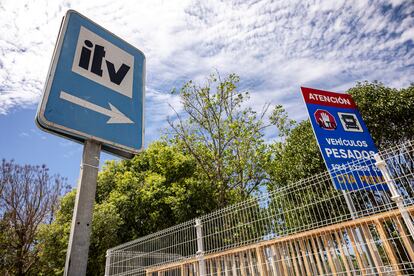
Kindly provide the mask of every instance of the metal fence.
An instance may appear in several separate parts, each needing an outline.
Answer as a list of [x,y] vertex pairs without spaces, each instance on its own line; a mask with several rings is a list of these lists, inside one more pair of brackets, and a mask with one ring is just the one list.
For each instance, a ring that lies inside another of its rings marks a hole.
[[[280,187],[270,192],[144,237],[108,250],[107,254],[105,275],[114,275],[189,276],[205,275],[220,276],[287,275],[319,275],[323,274],[364,275],[382,275],[414,274],[414,256],[412,214],[414,210],[414,143],[410,141],[380,152],[376,157],[376,162],[371,159],[362,159],[331,172],[336,178],[349,180],[357,177],[370,184],[370,188],[344,192],[335,189],[329,173],[325,172],[300,181]],[[363,169],[375,165],[378,169],[372,175],[360,174]],[[389,188],[384,190],[384,184]]]

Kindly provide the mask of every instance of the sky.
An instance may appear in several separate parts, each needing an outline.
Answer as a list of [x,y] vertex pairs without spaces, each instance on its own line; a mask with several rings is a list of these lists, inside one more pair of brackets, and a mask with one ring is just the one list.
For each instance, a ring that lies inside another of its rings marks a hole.
[[[414,64],[414,1],[389,1],[339,0],[313,1],[309,0],[281,1],[258,0],[254,1],[183,0],[115,1],[1,0],[0,8],[0,158],[12,159],[21,164],[46,164],[52,172],[67,177],[70,185],[76,186],[83,146],[39,130],[34,123],[37,106],[42,96],[47,73],[62,18],[68,9],[73,9],[88,17],[141,50],[146,57],[145,145],[159,138],[168,125],[166,118],[175,115],[170,105],[180,111],[180,99],[169,92],[174,88],[180,88],[188,79],[203,83],[210,73],[218,71],[222,76],[236,72],[241,78],[241,88],[250,92],[251,96],[248,105],[259,112],[266,103],[284,105],[292,118],[299,120],[306,119],[306,114],[300,94],[300,86],[311,87],[343,93],[359,81],[382,81],[385,85],[397,88],[407,87],[413,82]],[[101,164],[116,157],[103,153],[101,157]],[[269,130],[266,137],[270,140],[276,138],[276,130]]]

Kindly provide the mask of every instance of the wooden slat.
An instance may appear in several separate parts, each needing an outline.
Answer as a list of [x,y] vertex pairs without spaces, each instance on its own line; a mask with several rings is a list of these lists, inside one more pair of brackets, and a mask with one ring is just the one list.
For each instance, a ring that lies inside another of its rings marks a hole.
[[397,258],[391,244],[388,239],[388,238],[384,229],[381,221],[380,220],[376,220],[375,223],[377,227],[378,232],[384,245],[384,248],[390,260],[392,266],[396,275],[401,275],[400,268],[399,270]]
[[275,248],[279,251],[281,258],[281,262],[284,276],[285,275],[289,275],[290,267],[289,259],[286,254],[287,254],[286,248],[284,243],[280,243],[279,246],[280,246],[279,249],[276,245]]
[[270,247],[263,247],[262,251],[262,255],[264,263],[264,265],[263,265],[265,269],[266,276],[272,275],[272,267],[271,269],[272,258],[270,258],[270,255],[272,255],[272,253],[269,253]]
[[372,258],[374,262],[375,267],[378,274],[379,275],[383,275],[383,268],[384,266],[380,256],[374,240],[368,226],[366,224],[362,224],[364,225],[361,225],[361,229],[366,241],[368,249]]
[[229,257],[230,256],[226,255],[224,257],[224,272],[225,276],[230,276],[230,268],[228,264],[229,262]]
[[294,270],[297,276],[301,275],[299,271],[298,263],[297,260],[296,256],[295,251],[293,248],[292,242],[289,242],[288,244],[290,248],[290,254],[291,260],[293,264],[294,268]]
[[248,271],[250,272],[250,276],[254,276],[255,274],[254,264],[254,260],[252,255],[252,251],[250,250],[249,249],[246,253],[247,257],[247,263]]
[[293,263],[290,256],[288,242],[283,242],[285,243],[280,243],[277,245],[281,246],[282,253],[284,260],[284,262],[287,268],[289,276],[290,275],[294,275],[294,268]]
[[201,276],[200,264],[201,263],[197,262],[192,265],[192,266],[194,270],[195,275],[200,276]]
[[263,248],[259,247],[257,247],[256,250],[256,254],[258,262],[258,265],[257,265],[259,273],[262,276],[268,276],[265,259],[264,256],[263,252]]
[[331,245],[330,248],[331,250],[332,258],[334,262],[336,269],[336,271],[341,272],[341,275],[343,271],[343,267],[337,253],[336,252],[335,241],[333,237],[331,232],[330,234],[326,236],[330,245]]
[[221,268],[222,258],[217,258],[216,265],[217,263],[217,276],[221,276]]
[[305,240],[304,241],[304,245],[306,249],[308,254],[307,253],[307,258],[308,258],[312,274],[313,275],[318,275],[316,264],[314,257],[313,251],[310,243],[309,239]]
[[316,260],[317,265],[317,269],[318,275],[322,275],[326,272],[323,269],[323,268],[320,257],[320,252],[319,247],[315,244],[315,240],[313,240],[317,237],[310,237],[311,244],[314,255],[314,257]]
[[329,274],[330,272],[330,270],[329,263],[327,258],[327,256],[325,261],[325,248],[323,244],[323,242],[321,236],[317,239],[317,244],[319,247],[320,253],[321,251],[321,256],[323,261],[323,265],[326,272],[326,274]]
[[270,262],[272,269],[273,275],[283,275],[283,271],[281,268],[281,266],[282,258],[280,253],[275,245],[272,245],[268,248],[270,248],[271,254],[271,262]]
[[330,252],[335,266],[338,273],[343,271],[343,267],[338,257],[335,245],[334,237],[333,239],[332,234],[333,233],[329,233],[326,237],[330,246]]
[[402,238],[405,248],[411,260],[411,262],[414,262],[414,248],[413,244],[408,236],[408,235],[403,226],[403,224],[401,220],[401,218],[397,217],[394,220],[401,238]]
[[339,236],[340,235],[336,232],[334,232],[334,235],[338,245],[338,250],[339,248],[340,253],[345,269],[347,275],[350,276],[352,275],[350,271],[350,268],[348,262],[348,258],[345,253],[343,249],[342,244],[343,243]]
[[365,238],[365,236],[362,231],[360,225],[358,225],[353,231],[354,238],[356,242],[356,245],[359,249],[360,254],[364,265],[367,269],[367,273],[370,274],[376,273],[375,272],[374,264],[372,264],[370,254],[366,245]]
[[238,275],[237,270],[237,264],[235,254],[232,254],[232,266],[233,276],[237,276]]
[[338,232],[335,233],[338,233],[341,241],[343,241],[344,247],[343,246],[344,252],[344,253],[348,255],[349,262],[348,263],[351,271],[355,271],[355,266],[354,268],[352,257],[351,259],[351,254],[348,249],[347,243],[345,237],[343,235],[342,230]]
[[240,267],[241,275],[243,276],[247,276],[247,273],[245,263],[245,256],[246,252],[241,252],[240,254],[239,252]]
[[332,273],[333,274],[337,274],[337,270],[333,261],[333,257],[332,259],[330,247],[328,243],[328,239],[327,239],[326,235],[322,235],[322,239],[323,243],[327,256],[330,269]]
[[214,276],[214,270],[213,265],[214,259],[209,259],[207,262],[207,263],[209,266],[210,273],[206,273],[210,276]]
[[309,264],[307,256],[307,251],[303,243],[303,240],[300,240],[298,241],[300,250],[301,251],[304,264],[305,269],[306,271],[306,275],[312,275],[312,271]]
[[301,250],[299,248],[298,243],[297,241],[293,241],[294,248],[296,256],[297,256],[297,260],[299,265],[299,269],[301,273],[301,275],[306,275],[305,269],[304,268],[304,264],[301,257]]
[[352,228],[348,228],[346,231],[350,240],[351,244],[352,247],[356,257],[359,269],[361,271],[362,275],[366,275],[366,268],[364,265],[364,263],[360,254],[360,252],[359,248],[356,244],[355,239],[353,234],[353,230]]

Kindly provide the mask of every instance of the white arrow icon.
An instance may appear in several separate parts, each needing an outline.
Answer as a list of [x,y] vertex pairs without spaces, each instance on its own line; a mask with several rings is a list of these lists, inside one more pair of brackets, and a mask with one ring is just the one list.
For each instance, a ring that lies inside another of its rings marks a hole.
[[72,95],[67,93],[61,90],[60,94],[60,98],[64,100],[68,101],[72,103],[83,107],[110,117],[110,118],[107,122],[107,124],[126,124],[135,123],[127,117],[114,106],[110,103],[109,102],[110,109],[106,109],[102,107],[89,102],[85,100]]

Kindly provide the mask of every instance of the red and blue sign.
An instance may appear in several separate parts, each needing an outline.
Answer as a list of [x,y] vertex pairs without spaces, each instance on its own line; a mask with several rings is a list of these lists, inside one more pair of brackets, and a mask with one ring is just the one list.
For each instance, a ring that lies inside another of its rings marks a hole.
[[302,87],[302,94],[308,110],[311,123],[323,157],[337,190],[357,190],[361,189],[380,190],[388,190],[387,186],[384,182],[382,174],[375,165],[374,156],[378,151],[358,110],[356,105],[351,96],[347,94],[337,93]]

